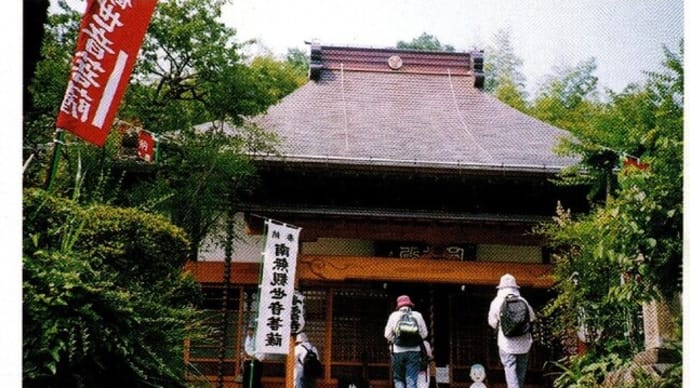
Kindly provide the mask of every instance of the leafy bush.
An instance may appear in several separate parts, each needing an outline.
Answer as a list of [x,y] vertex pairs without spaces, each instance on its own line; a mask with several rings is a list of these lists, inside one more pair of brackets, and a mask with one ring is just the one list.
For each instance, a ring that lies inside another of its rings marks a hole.
[[553,363],[559,371],[558,376],[554,381],[554,386],[558,388],[574,388],[597,387],[601,386],[607,374],[624,366],[624,361],[614,353],[602,358],[598,358],[590,353],[584,355],[567,357],[566,359]]
[[598,355],[591,353],[568,357],[558,362],[551,363],[558,372],[553,373],[558,376],[554,381],[555,388],[592,388],[596,387],[613,388],[669,388],[682,387],[682,372],[681,341],[668,343],[668,348],[672,351],[677,362],[667,364],[665,368],[658,369],[654,368],[645,368],[616,354]]
[[184,386],[185,368],[183,360],[183,342],[199,328],[196,316],[200,316],[192,306],[200,300],[199,288],[190,276],[183,273],[182,264],[187,257],[188,243],[181,230],[160,217],[129,209],[119,209],[101,205],[83,208],[68,200],[54,197],[40,190],[26,190],[24,197],[24,243],[23,380],[26,387],[133,387],[154,386],[165,387]]
[[[670,386],[679,381],[680,371],[674,367],[659,379],[632,363],[636,354],[644,349],[641,310],[645,303],[654,301],[673,305],[682,291],[683,225],[683,45],[681,40],[679,53],[675,53],[665,48],[664,70],[659,73],[647,73],[649,79],[642,85],[631,85],[619,94],[610,93],[610,100],[592,120],[581,121],[582,126],[570,128],[577,140],[563,142],[561,151],[582,159],[562,183],[597,181],[606,189],[602,202],[593,203],[590,213],[571,216],[569,211],[559,205],[553,222],[536,229],[547,237],[554,250],[556,296],[542,313],[554,321],[554,336],[564,339],[578,332],[587,344],[587,354],[560,363],[563,374],[557,380],[559,387],[578,387],[601,386],[603,375],[619,368],[609,379],[616,377],[621,373],[633,387],[663,386],[661,382],[668,381]],[[681,337],[681,313],[673,307],[669,323],[677,333],[669,333],[673,339]]]

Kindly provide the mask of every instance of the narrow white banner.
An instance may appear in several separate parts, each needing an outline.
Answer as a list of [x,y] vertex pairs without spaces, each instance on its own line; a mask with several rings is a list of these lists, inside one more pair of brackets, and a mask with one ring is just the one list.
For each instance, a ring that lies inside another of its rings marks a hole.
[[295,335],[303,331],[305,327],[306,323],[305,318],[305,297],[302,293],[295,289],[292,307],[291,322],[291,334]]
[[255,339],[257,352],[272,354],[286,354],[290,351],[289,346],[294,288],[300,229],[271,220],[267,220],[267,231],[265,247],[263,255],[263,268],[260,289],[260,296],[258,316]]

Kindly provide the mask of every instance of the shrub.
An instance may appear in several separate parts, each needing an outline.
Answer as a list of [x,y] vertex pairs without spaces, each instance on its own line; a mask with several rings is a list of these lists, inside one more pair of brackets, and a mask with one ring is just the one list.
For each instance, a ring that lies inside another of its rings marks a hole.
[[26,387],[91,387],[152,386],[167,387],[184,386],[183,342],[185,338],[196,333],[198,314],[194,307],[200,297],[198,285],[183,270],[182,265],[188,254],[188,242],[181,230],[161,217],[130,209],[120,209],[101,205],[83,208],[68,200],[54,197],[40,190],[28,190],[24,192],[23,307],[23,380]]

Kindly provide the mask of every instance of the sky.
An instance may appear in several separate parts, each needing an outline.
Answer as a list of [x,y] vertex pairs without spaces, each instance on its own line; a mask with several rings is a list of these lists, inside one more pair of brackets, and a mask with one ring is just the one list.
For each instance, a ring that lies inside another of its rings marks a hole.
[[683,0],[397,0],[233,0],[232,4],[224,7],[223,22],[236,29],[239,40],[257,39],[275,55],[285,54],[288,48],[298,48],[308,51],[305,41],[317,41],[324,45],[341,45],[367,47],[394,47],[398,41],[410,41],[424,33],[436,36],[442,44],[453,45],[457,51],[487,48],[498,30],[509,30],[514,51],[524,62],[522,72],[528,81],[528,91],[533,92],[546,75],[554,74],[554,66],[573,66],[592,57],[596,59],[600,87],[619,92],[630,83],[645,80],[643,71],[658,70],[663,59],[663,44],[676,53],[684,33]]
[[[394,47],[398,41],[410,41],[424,33],[434,35],[443,44],[451,45],[458,51],[483,49],[492,44],[495,34],[501,30],[509,31],[515,54],[523,60],[522,73],[526,76],[528,92],[533,93],[546,76],[554,74],[554,67],[574,66],[592,57],[596,59],[600,90],[607,88],[619,93],[628,83],[644,81],[644,71],[660,71],[664,45],[677,53],[684,30],[684,0],[288,0],[230,0],[223,10],[222,22],[236,29],[239,41],[255,39],[261,43],[253,52],[268,51],[277,56],[284,55],[289,47],[309,51],[305,41],[317,41],[325,45],[339,45],[365,47]],[[85,6],[86,0],[67,0],[80,12]],[[58,0],[50,0],[52,6]]]

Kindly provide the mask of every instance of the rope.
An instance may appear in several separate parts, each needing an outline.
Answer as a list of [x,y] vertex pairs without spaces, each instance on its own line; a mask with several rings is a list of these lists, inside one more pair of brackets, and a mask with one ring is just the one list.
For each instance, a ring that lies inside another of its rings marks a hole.
[[466,122],[460,109],[459,104],[453,84],[450,69],[447,69],[450,88],[451,91],[456,112],[461,123],[464,131],[470,138],[479,150],[490,160],[494,160],[493,156],[485,149],[484,149],[471,132]]
[[344,74],[344,67],[343,63],[340,64],[341,82],[341,100],[343,107],[344,120],[345,126],[344,131],[345,129],[345,149],[348,153],[350,149],[349,144],[349,121],[347,111],[346,101],[345,97]]

